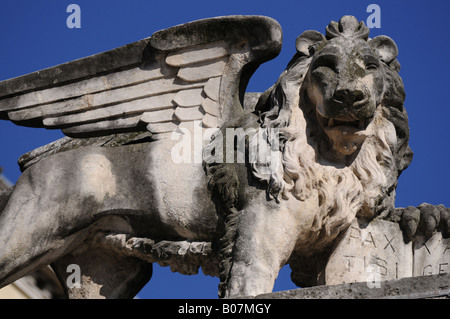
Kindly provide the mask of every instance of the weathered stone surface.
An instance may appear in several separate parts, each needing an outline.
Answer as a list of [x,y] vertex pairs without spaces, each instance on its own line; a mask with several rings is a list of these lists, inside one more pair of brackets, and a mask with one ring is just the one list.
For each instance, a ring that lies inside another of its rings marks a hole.
[[200,111],[200,106],[195,106],[197,107],[184,108],[186,107],[178,107],[175,111],[174,116],[180,121],[188,121],[199,120],[203,119],[204,113]]
[[5,98],[19,93],[38,90],[46,87],[59,86],[65,83],[95,76],[113,70],[118,70],[132,66],[139,66],[142,62],[142,53],[149,44],[151,38],[147,38],[136,42],[128,44],[113,50],[101,53],[42,70],[1,82],[0,87],[0,91]]
[[136,114],[140,115],[144,112],[154,110],[159,110],[167,108],[173,108],[173,104],[172,101],[175,96],[172,92],[168,94],[159,95],[128,102],[120,103],[109,107],[99,108],[87,111],[88,112],[78,113],[71,115],[64,115],[56,117],[49,117],[44,119],[43,122],[46,127],[69,125],[75,123],[80,123],[105,120],[120,116],[131,115]]
[[218,104],[212,100],[208,98],[209,99],[205,99],[202,103],[202,107],[205,112],[212,115],[217,117],[220,116],[220,113]]
[[446,273],[444,274],[450,274],[450,238],[443,238],[442,233],[437,231],[428,241],[425,236],[418,236],[414,243],[414,263],[413,267],[414,271],[414,276],[422,276]]
[[163,123],[154,123],[147,125],[147,130],[152,133],[159,134],[157,133],[171,132],[177,129],[178,125],[174,123],[170,122],[167,122]]
[[140,120],[147,123],[152,123],[167,122],[173,120],[173,119],[175,108],[171,108],[169,109],[165,109],[151,112],[147,112],[143,114]]
[[206,80],[212,77],[216,77],[222,75],[228,60],[227,58],[223,58],[219,60],[212,62],[201,62],[196,64],[192,64],[182,68],[178,73],[177,76],[183,80],[190,82],[195,82],[199,81]]
[[170,266],[173,272],[178,272],[189,275],[197,274],[200,266],[202,266],[202,270],[205,275],[217,276],[218,272],[218,261],[211,246],[210,242],[171,241],[164,240],[156,242],[153,240],[146,238],[129,237],[123,234],[98,233],[94,240],[94,246],[106,248],[112,252],[118,254],[125,254],[130,257],[134,257],[151,263],[155,262],[164,267]]
[[213,116],[209,114],[205,114],[205,115],[202,120],[203,126],[209,128],[214,128],[218,127],[219,123],[217,117]]
[[206,84],[204,88],[204,91],[207,96],[211,99],[215,101],[218,101],[219,99],[219,95],[221,78],[220,77],[216,77],[214,78],[210,78]]
[[214,42],[203,45],[198,46],[194,48],[187,48],[180,50],[175,53],[171,53],[167,55],[166,62],[167,64],[178,67],[196,63],[208,61],[213,60],[224,57],[228,55],[228,49],[227,51],[228,44],[224,41],[220,41],[218,42]]
[[262,93],[258,92],[248,92],[250,93],[246,93],[244,99],[244,110],[249,111],[250,111],[254,110],[258,102],[262,95]]
[[23,155],[17,160],[22,172],[29,167],[46,157],[59,153],[65,152],[83,147],[91,146],[104,147],[115,147],[122,146],[127,144],[149,139],[151,136],[151,132],[134,132],[130,133],[113,134],[113,135],[81,139],[77,138],[64,137],[56,141],[33,150]]
[[177,105],[183,107],[188,107],[197,106],[201,105],[204,99],[203,95],[202,97],[203,89],[201,88],[199,89],[187,90],[179,91],[175,97],[174,96],[173,102]]
[[381,280],[387,280],[396,279],[413,276],[413,259],[412,242],[405,243],[403,239],[403,233],[400,229],[399,224],[381,220],[375,220],[367,225],[361,225],[355,220],[340,242],[334,250],[328,262],[325,272],[325,282],[328,286],[343,283],[368,281],[375,285]]
[[109,90],[122,87],[158,79],[176,74],[175,69],[166,67],[159,62],[150,69],[143,70],[137,67],[129,70],[116,72],[103,76],[93,78],[66,85],[35,91],[7,99],[0,100],[0,110],[18,109],[40,104],[46,104],[61,100]]
[[142,115],[132,115],[127,117],[114,118],[102,121],[98,121],[94,123],[83,124],[79,124],[62,129],[63,133],[69,136],[84,136],[84,132],[88,131],[90,132],[89,136],[100,136],[105,135],[105,132],[109,132],[113,131],[117,132],[128,131],[136,131],[136,128],[140,128],[141,131],[144,128],[140,126],[141,122],[140,119]]
[[49,104],[36,108],[30,108],[20,109],[16,111],[12,111],[8,113],[9,119],[15,121],[25,120],[29,120],[42,117],[48,112],[49,115],[60,114],[66,114],[75,108],[76,109],[88,109],[89,105],[91,104],[90,100],[92,96],[89,94],[83,96],[72,99],[68,101],[56,102]]
[[[435,232],[430,238],[420,232],[413,234],[402,231],[397,223],[381,220],[374,220],[368,225],[360,225],[355,221],[334,250],[325,269],[325,284],[336,284],[363,281],[367,281],[376,286],[378,281],[395,279],[407,277],[432,275],[446,273],[450,273],[450,239],[443,237],[444,232],[440,231]],[[405,218],[409,221],[411,209],[405,210]],[[425,220],[427,216],[418,214],[416,224],[420,218]],[[414,241],[408,240],[411,235]]]
[[411,278],[406,278],[381,282],[380,287],[376,288],[368,286],[366,282],[351,283],[336,285],[319,286],[310,288],[297,289],[266,294],[256,296],[255,299],[414,299],[437,298],[450,298],[450,275],[446,274],[440,274],[442,275],[426,276]]
[[0,214],[4,209],[8,201],[8,200],[12,193],[13,189],[12,187],[9,188],[0,190]]

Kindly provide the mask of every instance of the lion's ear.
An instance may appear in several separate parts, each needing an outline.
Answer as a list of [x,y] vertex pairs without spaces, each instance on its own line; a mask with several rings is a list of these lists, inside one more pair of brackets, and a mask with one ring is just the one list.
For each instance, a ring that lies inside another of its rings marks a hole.
[[303,54],[307,56],[310,56],[314,54],[316,48],[316,44],[317,44],[325,40],[326,40],[325,36],[320,33],[321,32],[310,30],[304,32],[299,36],[297,37],[296,42],[296,48],[298,52]]
[[398,50],[397,46],[394,41],[390,38],[386,36],[381,35],[374,38],[370,41],[371,46],[377,51],[381,58],[381,60],[388,64],[389,64],[396,58],[398,54]]

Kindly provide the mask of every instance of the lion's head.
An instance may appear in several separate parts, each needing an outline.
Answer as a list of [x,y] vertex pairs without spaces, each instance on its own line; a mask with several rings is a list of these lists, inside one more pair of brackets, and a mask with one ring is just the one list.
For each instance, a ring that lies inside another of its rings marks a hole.
[[[328,137],[334,150],[343,155],[353,154],[370,133],[366,130],[374,118],[377,107],[381,105],[383,96],[388,85],[390,75],[385,71],[392,65],[397,66],[396,58],[398,53],[397,47],[393,40],[385,36],[380,36],[368,41],[368,29],[352,17],[344,17],[339,24],[331,23],[327,29],[327,36],[328,40],[310,32],[302,35],[297,39],[297,48],[304,51],[307,47],[309,52],[311,45],[317,46],[311,55],[312,59],[302,87],[306,95],[316,112],[319,125]],[[403,98],[404,93],[400,85],[398,94]]]
[[350,221],[355,215],[371,217],[382,211],[393,209],[398,175],[410,164],[412,153],[408,146],[409,135],[408,118],[403,105],[405,95],[402,81],[398,74],[400,66],[396,58],[398,51],[394,41],[384,35],[369,39],[369,28],[351,16],[345,16],[338,22],[332,21],[326,29],[326,36],[316,31],[306,31],[296,39],[297,52],[277,82],[261,99],[256,110],[260,115],[262,128],[279,128],[282,141],[279,153],[280,168],[270,174],[261,173],[258,164],[253,165],[254,176],[268,183],[268,194],[275,199],[293,196],[302,201],[316,196],[318,206],[318,225],[330,224],[330,219]]

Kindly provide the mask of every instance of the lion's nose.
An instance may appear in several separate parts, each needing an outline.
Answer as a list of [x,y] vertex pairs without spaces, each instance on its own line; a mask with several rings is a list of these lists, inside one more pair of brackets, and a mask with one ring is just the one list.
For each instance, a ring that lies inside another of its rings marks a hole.
[[364,99],[364,94],[361,90],[355,89],[351,89],[345,88],[347,89],[339,89],[335,91],[333,98],[337,101],[349,106],[350,106]]

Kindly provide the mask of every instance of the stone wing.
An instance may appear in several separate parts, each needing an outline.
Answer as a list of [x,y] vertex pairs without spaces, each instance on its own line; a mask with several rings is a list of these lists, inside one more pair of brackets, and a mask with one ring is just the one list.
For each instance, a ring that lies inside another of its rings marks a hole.
[[204,127],[217,127],[229,118],[243,112],[242,102],[248,80],[260,64],[275,57],[281,49],[282,33],[281,28],[275,20],[258,16],[231,16],[196,21],[159,31],[148,38],[119,48],[12,79],[0,82],[0,119],[9,120],[19,125],[62,130],[64,134],[73,137],[90,137],[120,132],[148,130],[156,136],[197,121]]

